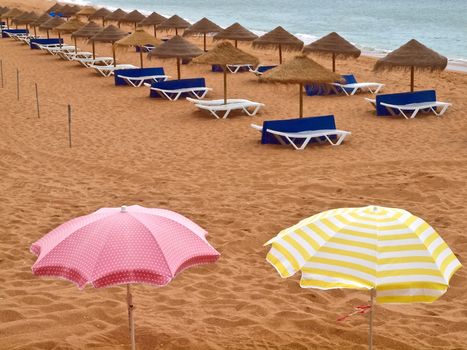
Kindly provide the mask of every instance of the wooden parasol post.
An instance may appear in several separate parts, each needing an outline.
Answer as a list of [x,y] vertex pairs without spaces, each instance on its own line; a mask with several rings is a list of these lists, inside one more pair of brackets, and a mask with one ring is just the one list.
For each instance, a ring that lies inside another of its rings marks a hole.
[[61,33],[62,32],[58,31],[59,45],[60,49],[62,47],[61,38]]
[[95,59],[95,42],[96,41],[92,40],[92,49],[93,59]]
[[34,30],[34,37],[38,37],[37,36],[36,26],[33,26]]
[[156,25],[153,25],[154,33],[154,37],[157,38],[157,34]]
[[206,33],[203,33],[203,37],[204,37],[203,41],[204,45],[204,52],[207,52],[206,43]]
[[177,37],[178,35],[178,28],[175,28],[175,33]]
[[237,40],[233,41],[235,42],[235,48],[238,48],[238,41]]
[[69,148],[72,148],[71,128],[72,117],[71,116],[71,106],[72,105],[68,104],[68,128],[69,144]]
[[115,42],[112,42],[112,48],[113,60],[113,64],[115,68],[116,66],[116,57],[115,46]]
[[373,287],[370,291],[370,300],[369,319],[369,336],[368,340],[369,350],[372,350],[373,348],[373,327],[374,307],[374,302],[375,290]]
[[279,63],[282,64],[282,48],[280,44],[279,45]]
[[414,90],[414,66],[411,66],[411,92],[415,91]]
[[76,37],[74,37],[74,41],[75,51],[75,56],[77,53],[77,41]]
[[102,17],[102,26],[105,27],[105,19],[106,18]]
[[178,78],[180,81],[181,77],[181,73],[180,62],[180,58],[177,58],[177,70]]
[[17,100],[19,100],[20,96],[20,88],[19,84],[20,86],[19,73],[19,69],[17,69]]
[[36,98],[37,114],[38,118],[40,118],[40,108],[39,101],[38,86],[36,82],[35,84],[35,92]]
[[143,67],[143,46],[139,46],[140,59],[140,63],[142,69]]
[[131,349],[134,350],[136,349],[135,336],[134,322],[133,313],[134,308],[130,286],[130,284],[127,284],[127,304],[128,310],[129,324],[129,328],[131,345]]
[[300,83],[299,86],[299,117],[302,118],[303,118],[303,83]]
[[49,33],[49,29],[46,29],[47,37],[47,39],[50,39]]
[[224,104],[227,104],[227,68],[226,64],[223,68],[224,82]]
[[332,69],[334,73],[336,70],[335,62],[336,56],[334,52],[332,54]]

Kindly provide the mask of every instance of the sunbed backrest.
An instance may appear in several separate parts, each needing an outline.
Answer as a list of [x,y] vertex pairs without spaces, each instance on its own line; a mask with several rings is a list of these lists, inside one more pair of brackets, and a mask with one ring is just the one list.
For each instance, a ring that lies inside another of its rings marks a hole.
[[335,120],[333,115],[329,115],[325,116],[311,117],[296,119],[264,121],[263,124],[261,144],[274,144],[278,143],[277,139],[271,134],[267,132],[267,129],[283,132],[300,132],[304,131],[327,130],[332,130],[336,129]]
[[26,29],[3,29],[2,32],[2,38],[7,38],[9,37],[7,33],[14,34],[27,34],[30,32]]
[[[190,79],[168,80],[167,81],[155,82],[152,83],[151,87],[157,88],[165,90],[172,90],[189,88],[202,87],[206,87],[205,78],[192,78]],[[150,97],[155,97],[157,98],[161,96],[155,91],[150,90]]]
[[348,74],[340,76],[345,80],[345,83],[343,84],[353,84],[357,83],[357,81],[354,75],[352,74]]
[[267,71],[276,67],[278,66],[276,65],[269,65],[267,66],[259,66],[257,70],[259,72],[263,73]]
[[140,68],[117,70],[114,71],[115,85],[127,85],[127,84],[124,79],[118,77],[118,75],[122,75],[128,77],[142,77],[146,76],[165,75],[165,73],[163,67],[149,67],[147,68]]
[[43,45],[54,44],[58,44],[62,43],[63,45],[63,39],[61,38],[51,38],[47,39],[43,38],[45,39],[31,39],[30,42],[30,48],[33,49],[38,49],[40,48],[36,45],[38,44]]
[[415,103],[428,102],[436,101],[436,94],[435,90],[422,90],[424,91],[407,92],[391,94],[380,94],[376,96],[376,108],[378,116],[387,116],[391,115],[387,109],[387,108],[381,105],[382,101],[384,103],[398,105],[403,105]]

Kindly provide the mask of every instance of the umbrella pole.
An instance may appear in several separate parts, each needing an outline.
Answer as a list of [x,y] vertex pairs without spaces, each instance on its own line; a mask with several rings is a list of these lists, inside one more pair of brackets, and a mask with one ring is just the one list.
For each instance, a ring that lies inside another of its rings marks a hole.
[[49,29],[45,30],[47,31],[47,39],[49,39]]
[[157,36],[156,25],[153,26],[154,32],[154,37],[157,38]]
[[175,30],[176,36],[178,36],[178,29],[176,27]]
[[332,55],[332,69],[334,73],[336,71],[335,62],[336,57],[334,52]]
[[95,43],[93,39],[92,44],[92,49],[93,59],[95,59]]
[[235,48],[239,47],[238,46],[238,42],[239,41],[235,40]]
[[206,33],[204,33],[204,51],[207,52],[206,45]]
[[227,104],[227,66],[225,66],[223,67],[224,83],[224,104]]
[[130,335],[131,345],[131,349],[134,350],[136,349],[135,338],[135,332],[134,325],[133,312],[134,308],[130,286],[130,284],[127,284],[127,305],[128,309],[129,325]]
[[32,27],[34,28],[34,36],[37,37],[37,35],[36,26]]
[[75,35],[74,40],[75,52],[75,56],[77,53],[77,40]]
[[180,62],[180,58],[177,58],[177,70],[178,78],[180,81],[181,77],[181,73]]
[[59,45],[60,49],[62,46],[61,39],[61,35],[60,31],[58,31]]
[[369,320],[369,338],[368,340],[369,350],[372,350],[373,348],[373,329],[374,303],[375,290],[374,288],[370,290],[370,301]]
[[411,66],[411,92],[415,91],[414,90],[414,66]]
[[303,84],[299,84],[299,117],[302,118],[303,118]]
[[140,54],[140,58],[141,68],[143,68],[143,48],[141,45],[139,48]]
[[113,41],[112,46],[113,60],[113,64],[115,68],[116,66],[116,59],[115,46]]
[[279,63],[282,64],[282,49],[280,44],[279,47]]
[[105,19],[106,18],[102,17],[102,26],[105,27]]

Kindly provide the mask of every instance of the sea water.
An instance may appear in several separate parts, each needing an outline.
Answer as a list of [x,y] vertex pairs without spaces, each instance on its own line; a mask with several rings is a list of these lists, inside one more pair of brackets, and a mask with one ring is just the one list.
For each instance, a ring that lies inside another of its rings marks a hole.
[[69,0],[69,2],[106,6],[110,9],[121,8],[125,10],[137,9],[146,14],[155,11],[165,16],[177,14],[190,22],[195,22],[203,17],[207,17],[224,28],[236,22],[260,35],[280,25],[303,40],[307,44],[334,30],[354,44],[367,54],[382,55],[397,48],[409,40],[414,38],[443,55],[447,56],[453,64],[467,64],[467,0],[335,0],[329,1],[321,0],[158,0]]

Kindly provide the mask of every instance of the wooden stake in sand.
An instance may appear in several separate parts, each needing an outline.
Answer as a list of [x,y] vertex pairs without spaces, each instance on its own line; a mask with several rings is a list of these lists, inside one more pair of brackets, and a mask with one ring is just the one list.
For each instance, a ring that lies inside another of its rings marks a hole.
[[131,349],[134,350],[136,349],[135,336],[134,321],[133,314],[134,306],[133,304],[131,291],[130,284],[127,284],[127,304],[128,310],[129,324],[129,328],[131,345]]
[[69,128],[68,132],[69,140],[69,147],[72,148],[71,130],[71,105],[68,105],[68,124]]
[[36,98],[37,114],[38,118],[40,118],[40,112],[39,101],[38,86],[36,82],[35,84],[35,90]]
[[17,100],[19,100],[20,89],[19,86],[19,69],[17,69]]
[[4,86],[3,75],[3,62],[4,61],[0,60],[0,67],[1,83],[1,88],[5,87]]

